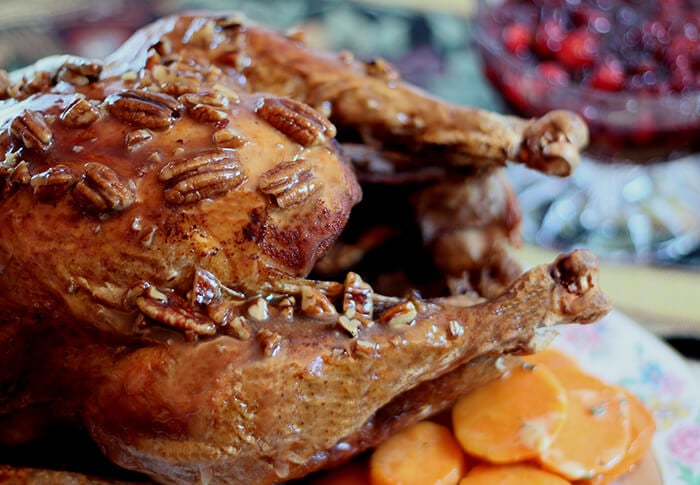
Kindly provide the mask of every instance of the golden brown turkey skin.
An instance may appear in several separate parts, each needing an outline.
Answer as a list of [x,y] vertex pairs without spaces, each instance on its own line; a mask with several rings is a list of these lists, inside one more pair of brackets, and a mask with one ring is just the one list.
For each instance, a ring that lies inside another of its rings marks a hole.
[[[121,80],[91,86],[88,94],[43,94],[5,105],[0,111],[1,147],[5,153],[3,195],[0,205],[0,296],[3,318],[17,317],[95,325],[122,333],[133,333],[134,292],[149,285],[186,294],[193,283],[195,270],[208,271],[230,288],[249,295],[278,280],[304,276],[343,227],[353,204],[360,198],[359,187],[347,164],[340,160],[323,123],[333,126],[307,107],[272,96],[239,94],[205,84],[200,86],[195,100],[128,89]],[[297,118],[310,123],[308,138],[296,142],[273,124]],[[75,127],[69,113],[82,104],[94,120]],[[131,120],[131,109],[153,109],[151,118]],[[264,109],[278,110],[263,116]]]
[[[609,303],[596,285],[596,262],[589,253],[577,252],[559,259],[552,267],[541,266],[525,273],[502,296],[478,304],[458,298],[428,301],[403,298],[357,329],[356,338],[350,339],[331,316],[308,319],[299,314],[292,321],[272,314],[257,339],[237,340],[225,336],[201,343],[148,346],[118,360],[87,404],[87,421],[91,431],[111,459],[128,468],[142,471],[165,483],[245,483],[268,484],[302,476],[373,446],[394,429],[438,411],[451,401],[448,393],[435,393],[443,376],[462,392],[498,373],[484,365],[474,374],[463,368],[462,380],[448,378],[450,372],[480,356],[532,352],[537,328],[570,321],[585,323],[597,320],[608,311]],[[413,323],[405,323],[407,314]]]
[[154,61],[146,49],[152,46],[159,55],[158,62],[175,54],[184,59],[206,60],[227,72],[249,90],[255,92],[272,92],[299,100],[319,110],[338,126],[343,139],[355,135],[372,151],[400,153],[398,166],[406,163],[414,169],[423,167],[427,163],[454,166],[500,166],[510,159],[547,173],[567,176],[579,163],[579,151],[588,141],[588,128],[579,116],[567,111],[554,111],[538,119],[527,120],[443,102],[414,87],[402,82],[397,70],[381,59],[367,63],[356,61],[350,53],[327,54],[309,49],[302,43],[303,36],[286,36],[246,21],[243,17],[224,14],[199,16],[193,14],[165,18],[141,30],[105,61],[107,75],[118,75],[130,71],[138,72]]

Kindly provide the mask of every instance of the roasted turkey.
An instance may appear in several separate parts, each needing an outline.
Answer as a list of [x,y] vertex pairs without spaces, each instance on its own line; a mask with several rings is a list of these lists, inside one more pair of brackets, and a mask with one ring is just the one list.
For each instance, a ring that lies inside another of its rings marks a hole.
[[[597,285],[597,259],[587,251],[577,251],[522,274],[507,257],[505,247],[518,239],[518,204],[498,168],[511,160],[556,175],[569,175],[588,136],[579,117],[563,111],[530,121],[443,103],[408,85],[383,61],[363,63],[346,54],[325,54],[306,48],[298,37],[274,33],[236,16],[192,13],[165,18],[141,30],[103,62],[67,56],[46,59],[26,69],[0,77],[0,146],[5,155],[0,171],[0,439],[5,447],[34,439],[56,421],[83,426],[111,461],[163,483],[216,483],[271,484],[297,478],[341,462],[373,446],[395,430],[446,408],[462,393],[499,375],[508,364],[507,354],[532,352],[540,328],[567,322],[593,323],[609,310],[610,304]],[[415,291],[378,292],[353,269],[368,250],[382,245],[382,236],[373,241],[371,223],[360,224],[366,245],[342,240],[362,193],[358,179],[380,191],[383,186],[411,187],[396,195],[413,209],[418,236],[433,253],[432,265],[448,277],[442,293],[428,299]],[[346,271],[341,280],[308,277]]]

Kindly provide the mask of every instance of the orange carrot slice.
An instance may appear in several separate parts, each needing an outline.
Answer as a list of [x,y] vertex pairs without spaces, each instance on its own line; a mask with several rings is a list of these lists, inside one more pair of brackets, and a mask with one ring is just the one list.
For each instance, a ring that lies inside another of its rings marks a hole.
[[543,365],[553,372],[565,389],[569,390],[580,389],[596,389],[609,386],[596,377],[586,373],[580,367],[571,357],[560,351],[548,348],[534,354],[521,358],[526,362],[532,365]]
[[421,421],[397,433],[378,446],[370,456],[370,480],[372,485],[456,485],[466,470],[466,461],[463,451],[449,430],[444,426],[428,421]]
[[356,459],[352,461],[326,472],[310,481],[310,485],[370,485],[369,470],[367,460],[360,460]]
[[570,480],[586,479],[610,470],[621,461],[627,450],[630,439],[630,423],[627,403],[620,392],[611,388],[581,389],[567,391],[568,401],[568,411],[564,425],[549,447],[540,452],[539,461],[544,468],[561,475]]
[[534,466],[525,464],[515,464],[511,465],[476,465],[459,483],[459,485],[569,485],[570,482],[555,474],[540,469]]
[[455,435],[466,452],[493,463],[510,463],[533,458],[550,445],[564,422],[567,411],[567,401],[566,392],[551,371],[544,366],[533,366],[524,364],[516,367],[503,377],[478,388],[460,399],[453,408],[453,427]]
[[630,440],[625,454],[621,461],[606,473],[598,475],[591,479],[577,482],[578,485],[605,485],[611,483],[618,478],[630,472],[643,458],[650,447],[656,426],[653,414],[649,411],[639,399],[628,391],[623,389],[619,390],[624,393],[629,407],[630,433]]

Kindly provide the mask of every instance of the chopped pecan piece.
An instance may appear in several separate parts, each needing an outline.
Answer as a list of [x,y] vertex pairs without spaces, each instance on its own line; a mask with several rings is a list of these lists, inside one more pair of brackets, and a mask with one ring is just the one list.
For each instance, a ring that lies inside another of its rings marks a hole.
[[343,312],[350,317],[356,317],[365,322],[371,321],[374,309],[372,295],[373,297],[373,288],[367,283],[356,273],[352,272],[348,272],[345,282],[343,300]]
[[198,268],[195,273],[191,298],[191,304],[204,307],[221,298],[222,293],[220,283],[214,275],[208,271]]
[[65,125],[73,128],[84,127],[89,125],[98,120],[100,116],[100,110],[83,97],[78,97],[65,108],[60,117],[60,118]]
[[229,103],[229,98],[221,93],[214,91],[208,92],[190,93],[180,96],[179,99],[187,108],[191,108],[197,105],[207,105],[215,107],[226,107]]
[[323,143],[329,138],[335,137],[336,130],[334,125],[317,111],[305,104],[289,98],[267,97],[260,99],[255,108],[257,114],[271,125],[294,141],[304,146],[311,146],[319,143]]
[[205,48],[211,45],[214,40],[216,32],[216,25],[213,20],[204,18],[197,18],[193,19],[183,37],[183,43]]
[[380,314],[379,322],[395,328],[410,325],[414,322],[417,316],[417,311],[415,306],[412,301],[407,301],[389,308]]
[[139,129],[129,132],[126,136],[126,141],[125,139],[126,146],[129,151],[134,151],[140,148],[153,139],[153,134],[149,130],[145,129]]
[[236,153],[228,151],[216,151],[207,153],[191,158],[169,162],[162,168],[158,175],[159,180],[166,183],[165,198],[167,202],[177,204],[187,204],[224,194],[239,187],[247,179]]
[[227,334],[232,336],[240,340],[245,340],[249,339],[252,335],[251,327],[245,318],[241,316],[236,316],[238,317],[233,318],[229,325],[224,329]]
[[301,286],[301,309],[304,314],[313,317],[318,317],[333,316],[337,315],[337,311],[335,307],[328,298],[327,296],[317,289],[310,286]]
[[193,333],[197,335],[214,335],[216,332],[216,325],[205,316],[197,312],[188,306],[187,302],[176,295],[169,292],[163,292],[153,287],[149,287],[142,295],[136,298],[135,302],[137,307],[145,316],[154,321],[162,324]]
[[262,348],[264,355],[268,357],[272,357],[278,354],[281,349],[283,341],[283,337],[278,333],[265,328],[259,332],[258,336],[258,340]]
[[100,163],[90,162],[85,164],[85,172],[72,191],[72,197],[82,209],[88,212],[102,213],[108,211],[122,211],[134,204],[136,196],[134,188],[130,185],[128,180],[123,178],[112,169]]
[[105,105],[111,114],[122,121],[141,127],[157,130],[162,130],[170,127],[175,119],[179,118],[182,107],[178,100],[169,95],[142,90],[132,90],[128,89],[120,91],[109,96],[105,100]]
[[231,128],[223,128],[214,132],[212,139],[217,147],[226,148],[231,148],[233,149],[242,147],[247,141],[246,137],[237,131]]
[[30,110],[25,110],[12,120],[10,128],[12,135],[21,140],[26,148],[47,151],[53,140],[53,134],[51,129],[46,122],[44,117],[41,113]]
[[30,184],[37,199],[44,202],[53,201],[63,196],[76,182],[77,178],[70,168],[64,165],[56,165],[46,170],[31,177]]
[[63,81],[78,86],[84,86],[91,82],[94,82],[98,80],[103,67],[101,63],[82,58],[71,56],[69,61],[65,62],[58,70],[56,74],[56,80]]

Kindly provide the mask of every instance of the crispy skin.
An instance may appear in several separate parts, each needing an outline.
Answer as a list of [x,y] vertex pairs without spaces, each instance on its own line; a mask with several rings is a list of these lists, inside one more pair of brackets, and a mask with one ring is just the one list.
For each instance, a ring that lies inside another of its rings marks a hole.
[[[189,31],[191,16],[164,18],[140,31],[107,60],[107,74],[120,74],[128,70],[139,71],[148,64],[147,48],[164,41],[185,58],[205,59],[225,69],[234,70],[243,84],[253,92],[272,92],[302,101],[328,116],[338,127],[342,140],[359,137],[371,150],[388,153],[396,167],[407,165],[413,169],[425,165],[425,161],[452,166],[502,166],[508,160],[521,162],[542,172],[568,176],[579,163],[579,150],[588,143],[588,130],[582,119],[571,111],[554,111],[538,119],[526,120],[467,107],[447,104],[410,85],[403,83],[393,67],[381,59],[368,63],[358,62],[348,52],[337,55],[312,51],[296,38],[273,32],[240,18],[222,15],[219,21],[228,26],[222,33],[223,38],[205,50],[180,43]],[[366,162],[372,151],[358,154],[358,162]]]
[[[574,115],[562,113],[531,122],[444,104],[402,83],[382,64],[365,65],[349,59],[311,52],[296,41],[230,17],[185,15],[164,19],[138,33],[102,64],[77,58],[50,59],[11,76],[0,111],[0,145],[6,156],[0,170],[0,309],[0,442],[11,444],[35,437],[45,425],[64,420],[82,423],[111,461],[165,483],[195,482],[268,484],[301,476],[347,459],[378,442],[390,432],[447,406],[459,393],[499,374],[491,361],[503,354],[531,351],[538,327],[567,322],[591,323],[607,312],[611,306],[597,286],[597,262],[591,254],[580,250],[522,275],[490,299],[449,298],[425,300],[417,296],[382,296],[352,273],[341,283],[305,279],[319,258],[340,233],[361,193],[356,177],[334,144],[336,128],[313,107],[327,113],[348,137],[357,135],[374,150],[442,156],[445,166],[487,169],[515,159],[551,173],[566,174],[574,166],[585,132]],[[459,184],[455,187],[427,189],[417,203],[425,239],[435,244],[446,234],[493,225],[499,232],[494,244],[511,239],[517,222],[508,218],[513,204],[506,186],[493,195],[499,208],[494,215],[455,211],[452,231],[438,213],[452,197],[469,205],[475,196]]]

